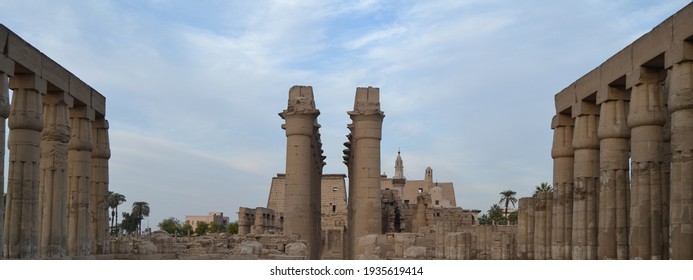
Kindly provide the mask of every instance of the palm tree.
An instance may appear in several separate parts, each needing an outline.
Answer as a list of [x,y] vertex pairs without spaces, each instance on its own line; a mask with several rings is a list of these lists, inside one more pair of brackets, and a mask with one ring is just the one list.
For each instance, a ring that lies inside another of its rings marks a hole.
[[143,202],[141,201],[139,202],[134,202],[132,206],[132,214],[131,214],[136,220],[138,227],[138,231],[141,235],[141,222],[144,217],[148,217],[148,216],[150,212],[150,208],[147,202]]
[[551,192],[553,191],[553,187],[547,182],[543,182],[539,185],[535,186],[535,192],[534,194],[535,196],[539,193],[544,192]]
[[110,191],[109,190],[107,199],[108,201],[108,206],[112,209],[111,214],[111,229],[114,229],[114,225],[117,225],[118,210],[118,206],[125,202],[126,202],[125,196],[121,194]]
[[515,198],[516,192],[511,190],[507,190],[500,193],[502,197],[501,198],[499,202],[499,204],[505,204],[505,217],[507,217],[508,213],[509,204],[511,204],[512,202],[513,208],[517,202],[517,198]]

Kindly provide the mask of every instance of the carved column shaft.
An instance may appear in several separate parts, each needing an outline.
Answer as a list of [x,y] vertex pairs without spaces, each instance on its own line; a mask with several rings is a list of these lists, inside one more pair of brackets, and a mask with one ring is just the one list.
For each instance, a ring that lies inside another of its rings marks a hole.
[[108,162],[111,155],[108,131],[109,128],[108,121],[102,116],[97,118],[93,125],[93,139],[95,144],[92,152],[91,187],[90,212],[95,214],[94,221],[91,226],[90,239],[93,240],[92,249],[92,254],[109,254],[108,236],[109,232],[108,223],[109,219],[108,206],[109,175],[108,170],[109,166]]
[[89,226],[93,217],[89,210],[90,196],[91,158],[91,153],[93,148],[92,135],[92,122],[94,119],[94,111],[84,106],[76,106],[70,110],[71,132],[71,137],[69,142],[68,161],[68,255],[73,256],[82,256],[90,254]]
[[13,90],[12,103],[10,110],[9,126],[10,130],[9,143],[10,154],[7,202],[5,218],[4,249],[6,258],[27,258],[32,259],[38,257],[39,214],[39,189],[40,133],[43,128],[42,105],[42,94],[46,92],[46,82],[33,74],[17,74],[10,81],[10,86]]
[[[358,239],[364,236],[372,234],[380,234],[382,229],[381,206],[380,169],[380,143],[382,136],[382,122],[385,115],[380,111],[379,88],[357,88],[355,101],[354,110],[348,113],[352,119],[353,133],[352,158],[353,162],[350,181],[354,180],[349,191],[349,223],[348,227],[350,243],[353,251]],[[355,258],[359,258],[358,254],[350,254]]]
[[671,200],[670,204],[671,254],[671,259],[693,259],[693,61],[688,60],[674,65],[672,69],[671,85],[669,95],[669,109],[671,113],[671,150],[672,154],[671,169]]
[[630,209],[630,231],[631,239],[629,251],[631,259],[661,259],[663,239],[662,232],[662,191],[663,185],[662,170],[664,161],[663,156],[663,139],[662,130],[665,123],[666,114],[665,101],[659,87],[659,82],[663,80],[663,76],[661,72],[642,67],[633,74],[638,75],[636,84],[632,87],[628,123],[631,129],[632,173]]
[[572,216],[572,195],[574,160],[574,153],[572,145],[574,120],[570,116],[562,115],[558,115],[553,118],[552,125],[554,132],[552,151],[552,158],[554,159],[553,172],[553,184],[554,188],[553,195],[552,247],[551,248],[552,258],[561,260],[571,258]]
[[6,121],[10,114],[9,89],[9,74],[13,74],[14,66],[12,61],[0,55],[0,259],[4,258],[4,230],[5,208],[4,202],[2,199],[4,195],[5,178],[4,169],[6,142],[5,144],[6,134]]
[[[598,259],[628,259],[628,220],[629,172],[630,146],[629,142],[630,130],[627,124],[628,108],[629,104],[628,100],[620,99],[611,99],[601,104],[601,109],[598,133],[600,140],[600,179],[599,202],[599,246]],[[625,96],[625,92],[617,92]]]
[[314,177],[313,152],[312,141],[315,133],[314,128],[319,111],[315,108],[312,87],[295,86],[290,89],[288,107],[280,115],[286,122],[283,127],[286,131],[287,141],[286,172],[285,206],[284,213],[285,220],[284,227],[284,234],[296,234],[308,242],[308,249],[311,259],[320,258],[313,253],[320,246],[320,237],[315,235],[314,227],[320,228],[320,221],[312,218],[316,211],[319,215],[319,204],[316,210],[312,203]]
[[574,169],[573,203],[572,254],[572,259],[596,259],[597,255],[597,204],[598,206],[597,196],[599,180],[599,141],[597,135],[597,130],[599,119],[598,110],[594,104],[587,104],[583,102],[580,106],[588,107],[589,112],[577,116],[575,120],[575,129],[573,141],[574,155],[575,164]]
[[68,109],[73,104],[70,96],[62,92],[52,92],[45,96],[43,105],[44,129],[41,135],[41,167],[40,195],[41,217],[40,256],[46,258],[59,258],[66,256],[67,224],[67,164],[68,144],[70,137],[70,127]]

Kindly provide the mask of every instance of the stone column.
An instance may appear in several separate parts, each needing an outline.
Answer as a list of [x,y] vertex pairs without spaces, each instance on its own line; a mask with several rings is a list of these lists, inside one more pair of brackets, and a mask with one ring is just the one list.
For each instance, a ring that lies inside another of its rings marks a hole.
[[521,260],[528,260],[527,252],[528,240],[527,234],[528,236],[528,198],[524,197],[518,200],[518,205],[517,244],[517,258]]
[[[354,107],[353,111],[348,112],[352,120],[353,128],[353,141],[356,145],[352,146],[353,174],[349,181],[354,181],[349,190],[348,217],[348,229],[350,244],[354,245],[359,238],[371,234],[380,234],[382,229],[381,211],[380,162],[380,143],[382,135],[382,122],[385,114],[380,110],[379,93],[379,88],[367,87],[369,88],[357,88]],[[355,258],[359,257],[355,254],[351,254]],[[351,246],[352,251],[355,246]]]
[[546,249],[545,245],[546,237],[546,222],[547,218],[546,213],[547,212],[546,197],[547,193],[538,193],[534,199],[534,204],[529,207],[534,207],[535,218],[534,219],[534,243],[533,241],[534,249],[534,260],[541,260],[546,259]]
[[535,248],[534,243],[536,216],[535,209],[534,204],[535,206],[535,200],[534,196],[526,199],[527,203],[527,238],[526,245],[527,251],[527,259],[531,260],[535,260]]
[[14,62],[0,54],[0,259],[4,259],[4,241],[3,237],[4,229],[5,207],[2,197],[4,197],[4,188],[5,176],[4,172],[5,152],[6,147],[5,143],[6,135],[6,121],[10,113],[9,90],[9,81],[8,76],[13,74],[14,70]]
[[[670,228],[671,239],[670,249],[670,259],[693,259],[693,57],[673,65],[669,98],[669,109],[671,113],[671,148],[672,152],[670,198]],[[688,49],[693,49],[692,44],[687,44]]]
[[666,114],[664,95],[660,92],[659,83],[665,79],[662,71],[640,67],[627,77],[627,83],[632,85],[628,124],[631,129],[631,141],[632,173],[630,211],[630,242],[629,253],[631,259],[661,259],[663,239],[662,232],[662,195],[663,181],[662,174],[663,156],[663,139],[662,130],[665,123]]
[[[312,88],[303,86],[294,86],[289,90],[288,108],[279,114],[286,122],[283,127],[286,131],[287,141],[286,172],[285,206],[284,213],[285,220],[284,227],[284,234],[296,234],[308,242],[308,252],[314,252],[314,246],[320,246],[320,236],[313,236],[313,228],[321,226],[319,221],[315,225],[312,216],[316,210],[311,206],[313,191],[312,185],[313,181],[313,154],[312,141],[314,134],[314,125],[319,112],[315,107]],[[314,259],[320,256],[309,256]],[[319,216],[319,206],[317,210]]]
[[71,132],[71,136],[68,147],[68,243],[68,256],[84,256],[90,254],[89,225],[93,216],[89,211],[90,186],[91,168],[91,154],[93,149],[92,134],[92,122],[94,119],[94,110],[85,106],[76,106],[70,110]]
[[9,151],[10,149],[8,188],[4,230],[4,253],[7,258],[33,259],[38,257],[39,213],[39,191],[40,133],[43,129],[42,104],[43,95],[46,91],[46,82],[34,74],[16,74],[10,81],[10,87],[13,91],[12,102],[10,109],[9,126],[10,130],[9,141]]
[[553,184],[554,188],[553,195],[552,247],[551,245],[552,258],[560,260],[570,259],[572,255],[571,251],[572,221],[572,200],[574,157],[574,151],[572,145],[574,120],[569,115],[557,114],[552,121],[552,127],[554,134],[552,152],[552,156],[554,160],[553,173]]
[[90,240],[92,240],[92,254],[108,254],[109,230],[108,200],[109,180],[109,160],[111,155],[109,137],[108,133],[109,125],[107,120],[102,116],[98,116],[93,124],[92,135],[94,142],[94,148],[91,154],[92,165],[91,170],[91,178],[90,199],[89,208],[93,216],[90,227]]
[[599,118],[599,108],[594,104],[582,101],[573,106],[573,114],[576,118],[573,138],[574,158],[573,214],[572,243],[572,259],[597,259],[597,254],[598,204],[597,199],[599,179],[599,140],[597,136],[597,130]]
[[628,198],[630,191],[629,169],[630,149],[630,129],[627,123],[629,101],[625,89],[620,89],[608,87],[610,97],[601,104],[598,134],[600,141],[600,152],[599,156],[600,164],[599,218],[599,233],[598,238],[599,242],[598,259],[628,259],[628,211],[629,203]]
[[64,92],[49,92],[44,98],[43,106],[44,128],[41,134],[41,145],[40,182],[39,187],[40,191],[41,223],[40,245],[39,252],[42,258],[61,258],[66,256],[67,230],[67,168],[68,144],[70,137],[70,126],[68,112],[73,102],[72,97]]

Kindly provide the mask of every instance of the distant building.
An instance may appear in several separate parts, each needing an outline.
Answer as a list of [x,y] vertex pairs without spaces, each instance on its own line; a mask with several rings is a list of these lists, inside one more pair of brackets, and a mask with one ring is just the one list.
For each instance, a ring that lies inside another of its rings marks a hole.
[[205,216],[185,216],[185,223],[189,223],[193,228],[196,228],[198,222],[203,221],[208,224],[215,222],[219,224],[224,228],[228,227],[229,221],[229,217],[224,217],[223,212],[209,212],[209,214]]

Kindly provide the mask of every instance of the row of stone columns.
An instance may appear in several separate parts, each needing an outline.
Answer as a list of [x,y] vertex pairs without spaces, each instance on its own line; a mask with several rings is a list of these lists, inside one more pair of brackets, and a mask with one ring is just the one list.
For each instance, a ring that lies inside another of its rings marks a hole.
[[287,142],[285,204],[284,215],[285,221],[283,230],[285,234],[297,234],[302,239],[307,241],[309,258],[316,259],[320,258],[321,246],[321,184],[322,170],[325,158],[322,153],[317,117],[319,113],[315,106],[312,87],[308,86],[295,86],[290,89],[287,109],[279,114],[286,121],[282,127],[286,130]]
[[[0,117],[4,125],[4,120],[9,117],[10,132],[8,146],[10,152],[9,159],[8,189],[2,238],[4,258],[58,258],[108,253],[107,238],[108,213],[107,209],[109,144],[108,137],[108,123],[102,116],[96,117],[93,109],[75,101],[71,95],[54,87],[50,87],[47,81],[32,73],[20,73],[14,74],[3,69],[0,78]],[[11,107],[7,105],[8,87],[13,91]],[[4,159],[4,135],[2,140],[1,154]]]
[[380,110],[379,89],[372,87],[366,88],[357,88],[355,97],[354,110],[348,112],[353,122],[347,127],[351,130],[348,136],[349,142],[345,143],[346,147],[344,159],[348,168],[349,184],[348,209],[348,221],[345,259],[358,259],[360,254],[355,251],[358,239],[366,235],[382,233],[380,170],[380,142],[382,138],[382,122],[385,114]]
[[[543,244],[548,237],[535,239],[533,246],[534,258],[573,259],[693,259],[693,147],[693,55],[693,45],[684,41],[681,60],[668,68],[652,63],[638,67],[620,79],[602,87],[598,98],[587,98],[577,101],[570,109],[570,115],[562,113],[554,117],[552,124],[554,135],[552,154],[554,161],[554,184],[551,233],[551,255],[542,256],[539,242]],[[535,220],[541,219],[535,210]]]

